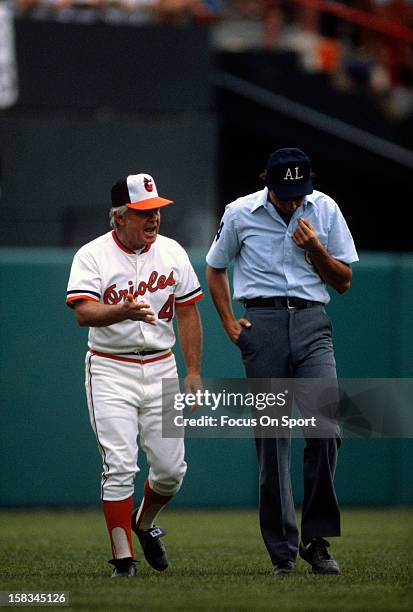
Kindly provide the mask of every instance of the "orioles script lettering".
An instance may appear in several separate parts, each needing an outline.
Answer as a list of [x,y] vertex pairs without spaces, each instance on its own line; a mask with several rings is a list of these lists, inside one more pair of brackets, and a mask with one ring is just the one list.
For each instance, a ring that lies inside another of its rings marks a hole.
[[103,303],[112,305],[118,303],[123,299],[124,302],[127,295],[131,293],[136,298],[145,295],[146,291],[153,293],[159,290],[162,290],[169,286],[173,286],[175,282],[173,271],[171,271],[168,277],[163,274],[159,275],[158,271],[152,271],[147,282],[141,280],[135,290],[133,286],[133,281],[128,281],[128,288],[117,290],[117,286],[116,283],[109,286],[105,291],[103,297]]

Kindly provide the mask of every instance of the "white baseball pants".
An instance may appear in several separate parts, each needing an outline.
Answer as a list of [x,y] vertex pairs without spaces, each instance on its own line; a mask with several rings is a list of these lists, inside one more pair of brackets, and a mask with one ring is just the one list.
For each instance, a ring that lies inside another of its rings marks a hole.
[[123,357],[123,360],[99,355],[89,350],[86,355],[86,371],[85,384],[91,425],[95,433],[103,464],[101,487],[102,501],[120,501],[133,495],[135,474],[139,471],[138,464],[138,435],[141,449],[146,453],[149,470],[148,480],[151,489],[162,495],[171,496],[178,492],[187,468],[184,458],[184,438],[162,438],[162,378],[177,378],[176,360],[170,351],[165,351],[166,356],[159,358]]

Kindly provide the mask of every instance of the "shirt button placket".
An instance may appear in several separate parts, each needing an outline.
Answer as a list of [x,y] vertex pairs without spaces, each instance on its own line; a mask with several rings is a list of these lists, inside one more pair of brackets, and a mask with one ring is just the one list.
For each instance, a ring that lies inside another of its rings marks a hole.
[[[141,277],[141,273],[143,266],[144,262],[143,258],[138,255],[140,254],[136,254],[135,257],[136,258],[135,263],[136,278],[135,279],[135,292],[139,291],[138,290],[139,284]],[[140,332],[144,339],[145,339],[145,335],[143,330],[143,326],[141,322],[138,322]],[[142,299],[140,298],[144,296],[142,296],[137,295],[136,300]]]
[[291,236],[289,230],[287,229],[284,239],[284,255],[283,266],[284,274],[286,281],[286,290],[288,293],[289,279],[289,275],[291,267],[289,263],[291,256],[291,251],[292,247],[291,242]]

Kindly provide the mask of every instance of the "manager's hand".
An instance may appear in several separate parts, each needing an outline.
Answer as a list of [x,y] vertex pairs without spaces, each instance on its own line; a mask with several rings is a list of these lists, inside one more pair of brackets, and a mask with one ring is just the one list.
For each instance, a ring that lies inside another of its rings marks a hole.
[[150,305],[143,301],[135,301],[134,297],[129,293],[123,305],[123,306],[126,317],[128,319],[136,321],[141,321],[152,325],[156,325],[156,320],[155,313],[150,309]]

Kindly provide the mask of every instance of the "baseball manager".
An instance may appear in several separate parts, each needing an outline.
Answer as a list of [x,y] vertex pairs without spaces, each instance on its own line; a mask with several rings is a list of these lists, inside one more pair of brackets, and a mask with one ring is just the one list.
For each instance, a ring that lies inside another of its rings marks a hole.
[[[113,577],[135,576],[136,570],[131,530],[136,533],[147,560],[154,569],[162,572],[168,565],[166,551],[160,539],[166,533],[153,522],[161,510],[179,490],[186,471],[183,438],[162,438],[162,379],[177,379],[176,363],[172,350],[175,340],[173,321],[176,312],[179,337],[187,372],[185,383],[188,391],[200,388],[201,325],[196,303],[203,295],[199,282],[185,251],[177,242],[159,234],[160,208],[172,204],[171,200],[159,197],[153,177],[145,173],[124,177],[113,186],[110,219],[112,230],[82,247],[74,256],[67,292],[67,304],[74,309],[78,325],[90,327],[86,360],[86,392],[90,418],[103,462],[101,493],[103,508],[112,549]],[[134,477],[137,472],[138,438],[149,463],[149,473],[140,507],[133,510]]]
[[[352,237],[339,207],[331,197],[313,189],[310,160],[301,149],[284,147],[273,152],[261,177],[265,183],[264,189],[238,199],[227,206],[214,241],[207,255],[207,274],[210,291],[223,325],[231,341],[240,347],[247,378],[313,378],[336,379],[336,366],[333,347],[331,322],[324,307],[329,301],[328,285],[341,294],[349,288],[352,276],[351,264],[358,258]],[[311,565],[314,572],[337,574],[341,569],[329,551],[329,543],[324,537],[340,536],[340,512],[333,484],[339,439],[332,435],[321,438],[307,437],[304,455],[304,492],[300,545],[296,523],[290,476],[290,437],[269,438],[255,437],[260,473],[260,523],[262,535],[276,574],[287,574],[295,571],[297,553]],[[237,321],[232,311],[226,267],[234,259],[234,298],[245,304],[245,314]]]

